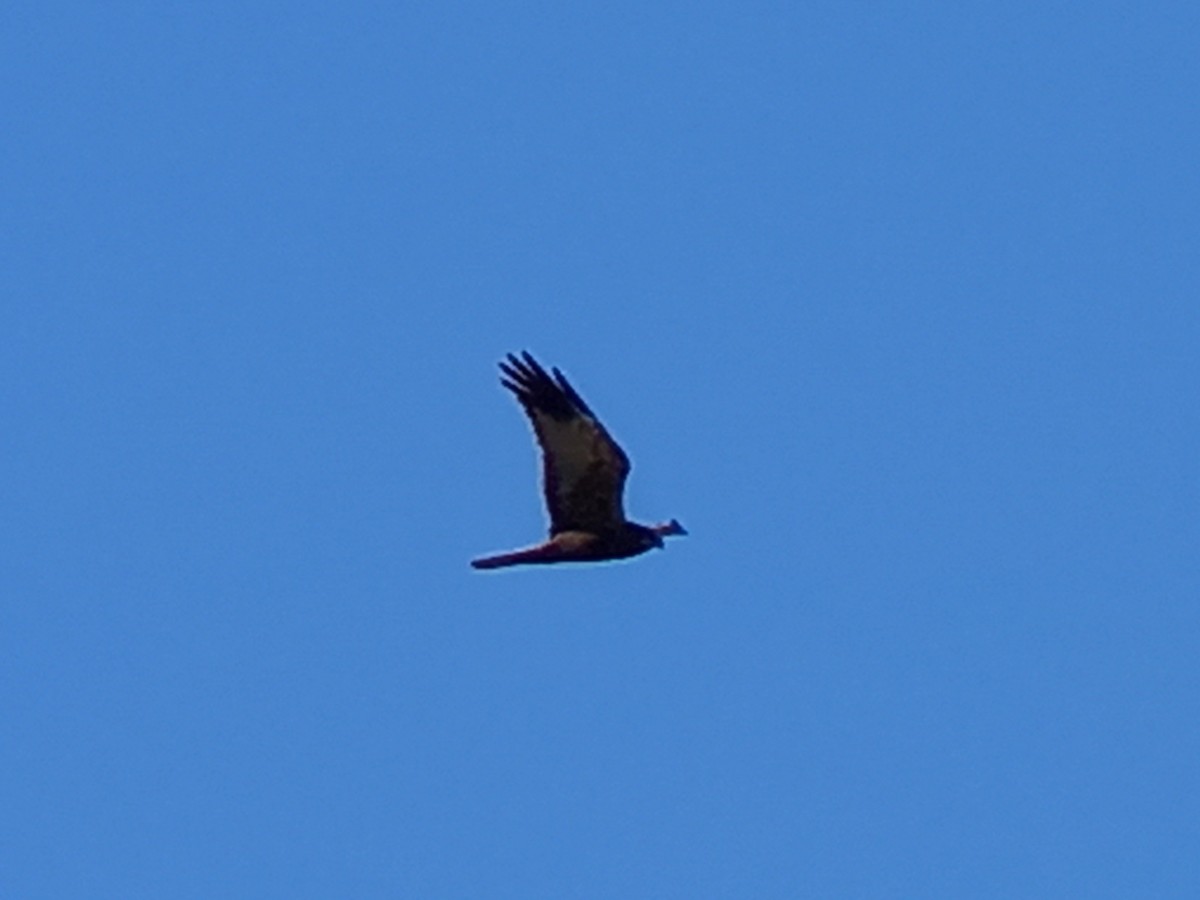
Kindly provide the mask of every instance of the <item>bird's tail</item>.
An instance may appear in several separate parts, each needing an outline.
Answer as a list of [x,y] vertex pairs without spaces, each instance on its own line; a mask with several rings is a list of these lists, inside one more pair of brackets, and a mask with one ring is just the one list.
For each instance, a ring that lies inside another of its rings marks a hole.
[[553,554],[549,552],[546,545],[539,545],[533,547],[497,555],[479,558],[471,561],[471,566],[476,569],[492,569],[531,563],[547,562]]

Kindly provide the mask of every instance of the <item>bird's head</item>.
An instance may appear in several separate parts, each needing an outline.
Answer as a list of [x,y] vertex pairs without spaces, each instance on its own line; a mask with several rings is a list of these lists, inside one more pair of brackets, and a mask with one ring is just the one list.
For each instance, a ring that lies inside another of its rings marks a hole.
[[688,533],[677,520],[673,519],[666,523],[661,523],[650,526],[636,526],[640,543],[647,550],[653,548],[664,549],[664,536],[679,536],[684,535]]
[[651,527],[654,532],[661,537],[666,536],[684,536],[688,534],[685,528],[675,519],[671,519],[669,522],[657,524]]
[[662,536],[652,528],[648,528],[645,526],[634,526],[636,533],[636,538],[637,544],[641,547],[643,552],[657,547],[662,551]]
[[663,538],[654,527],[649,527],[634,523],[626,523],[626,532],[631,538],[631,545],[638,548],[637,552],[645,552],[654,548],[662,549],[664,545]]

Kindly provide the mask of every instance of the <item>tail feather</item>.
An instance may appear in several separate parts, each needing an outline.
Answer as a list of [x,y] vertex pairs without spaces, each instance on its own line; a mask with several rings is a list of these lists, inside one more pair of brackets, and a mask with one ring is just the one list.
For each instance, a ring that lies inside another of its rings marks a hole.
[[545,562],[548,557],[545,545],[530,548],[476,559],[471,561],[471,566],[476,569],[493,569],[529,563]]

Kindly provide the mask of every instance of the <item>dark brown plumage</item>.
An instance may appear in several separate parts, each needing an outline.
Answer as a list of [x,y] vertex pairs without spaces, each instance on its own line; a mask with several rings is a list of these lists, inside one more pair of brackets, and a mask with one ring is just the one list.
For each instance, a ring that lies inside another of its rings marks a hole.
[[548,374],[527,351],[519,358],[511,353],[500,365],[503,386],[513,393],[530,419],[542,452],[544,493],[550,520],[550,540],[533,547],[471,561],[474,568],[487,569],[523,564],[610,560],[631,557],[663,545],[663,536],[687,534],[676,520],[648,527],[626,520],[621,497],[630,468],[628,457],[605,430],[600,421],[556,367]]

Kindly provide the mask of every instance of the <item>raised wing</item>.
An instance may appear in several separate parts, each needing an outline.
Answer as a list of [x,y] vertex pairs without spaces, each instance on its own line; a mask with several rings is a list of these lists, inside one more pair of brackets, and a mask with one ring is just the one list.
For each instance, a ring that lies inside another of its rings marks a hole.
[[500,367],[505,376],[500,382],[514,394],[531,420],[543,457],[544,492],[551,522],[550,534],[578,530],[598,533],[614,529],[625,521],[622,503],[622,492],[630,467],[628,458],[558,369],[552,369],[552,378],[527,351],[519,358],[510,353]]

